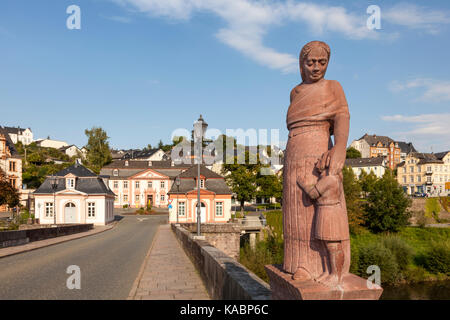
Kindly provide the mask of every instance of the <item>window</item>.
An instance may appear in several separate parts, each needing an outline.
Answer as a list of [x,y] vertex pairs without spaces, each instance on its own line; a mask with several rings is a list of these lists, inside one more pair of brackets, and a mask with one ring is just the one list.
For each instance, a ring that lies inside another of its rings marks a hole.
[[140,195],[136,195],[135,197],[135,201],[138,202],[139,202],[140,197],[138,196]]
[[414,176],[410,176],[410,182],[413,183],[414,183]]
[[113,176],[118,176],[119,174],[119,173],[118,169],[114,169],[113,172]]
[[417,171],[420,173],[421,171],[421,166],[418,166],[417,170],[418,169]]
[[71,178],[67,178],[69,179],[66,179],[66,187],[70,189],[73,189],[75,184],[75,179]]
[[88,202],[88,217],[90,218],[95,217],[95,202]]
[[128,181],[124,181],[123,183],[123,187],[124,189],[128,189]]
[[141,182],[137,181],[135,183],[135,188],[138,189],[140,188],[140,183]]
[[53,217],[53,203],[45,203],[45,216],[48,217]]
[[201,179],[200,182],[200,188],[204,188],[205,187],[205,183],[204,179]]
[[417,182],[419,182],[420,184],[421,180],[421,176],[417,176]]
[[410,167],[410,172],[413,173],[414,173],[414,167]]
[[14,188],[16,188],[16,179],[9,179],[9,181],[10,185]]
[[165,200],[165,195],[161,195],[160,198],[161,202],[164,202]]
[[406,183],[406,176],[403,176],[403,183]]
[[9,171],[14,172],[16,172],[16,162],[14,161],[10,161],[9,164]]
[[178,203],[178,215],[181,216],[185,216],[185,202],[183,201],[179,202]]
[[223,202],[216,202],[216,216],[223,216]]
[[152,187],[152,181],[148,181],[148,188],[151,189]]
[[165,187],[165,181],[161,181],[160,185],[161,189],[164,189]]
[[124,202],[128,202],[128,195],[123,195],[123,200]]
[[118,181],[114,181],[113,184],[114,189],[117,189],[118,187]]
[[431,167],[432,168],[431,166],[427,166],[427,172],[431,172],[432,171]]
[[406,173],[406,167],[403,168],[403,173]]

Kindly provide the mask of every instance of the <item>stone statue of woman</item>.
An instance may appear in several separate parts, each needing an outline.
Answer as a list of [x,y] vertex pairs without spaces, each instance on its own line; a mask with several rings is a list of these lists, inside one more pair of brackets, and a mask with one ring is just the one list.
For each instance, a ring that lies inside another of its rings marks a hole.
[[[285,156],[283,190],[284,271],[292,274],[294,280],[315,280],[332,287],[341,283],[342,277],[348,273],[350,264],[350,245],[347,213],[342,184],[342,171],[345,160],[350,118],[346,99],[342,88],[338,81],[324,79],[330,57],[330,48],[325,42],[313,41],[303,47],[300,54],[300,73],[303,81],[291,91],[290,104],[287,115],[287,124],[289,135]],[[334,135],[334,144],[330,137]]]

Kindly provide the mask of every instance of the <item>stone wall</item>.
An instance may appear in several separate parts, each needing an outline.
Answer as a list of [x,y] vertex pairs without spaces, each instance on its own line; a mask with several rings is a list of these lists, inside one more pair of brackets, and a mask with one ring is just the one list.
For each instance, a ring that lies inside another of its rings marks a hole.
[[[241,230],[239,226],[235,224],[201,224],[201,235],[205,236],[205,240],[211,244],[211,245],[225,253],[227,255],[239,261],[240,249],[240,240]],[[197,230],[197,223],[188,223],[186,224],[179,224],[184,228],[190,232],[194,234]]]
[[0,232],[0,247],[6,247],[24,244],[30,242],[42,240],[62,236],[88,231],[93,228],[93,224],[77,224],[73,225],[67,225],[55,227],[40,227],[33,229],[22,230],[14,231],[6,231]]
[[193,238],[193,234],[186,229],[173,224],[172,229],[183,247],[186,253],[190,258],[199,272],[212,299],[221,300],[266,300],[271,299],[271,293],[269,285],[259,278],[253,273],[240,264],[234,259],[215,247],[205,240],[198,240]]

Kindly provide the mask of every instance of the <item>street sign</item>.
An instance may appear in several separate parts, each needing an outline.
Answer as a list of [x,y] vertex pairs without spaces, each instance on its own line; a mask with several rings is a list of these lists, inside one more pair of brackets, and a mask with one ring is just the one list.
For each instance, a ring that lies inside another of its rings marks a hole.
[[172,207],[172,205],[170,203],[168,207],[170,210]]

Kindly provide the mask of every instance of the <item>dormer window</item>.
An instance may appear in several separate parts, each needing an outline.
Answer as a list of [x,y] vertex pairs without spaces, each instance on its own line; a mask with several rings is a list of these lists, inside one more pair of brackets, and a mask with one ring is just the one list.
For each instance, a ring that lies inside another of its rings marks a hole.
[[113,176],[118,176],[119,174],[119,173],[118,169],[114,169],[113,172]]
[[148,161],[148,166],[151,167],[152,165],[152,161]]
[[204,188],[205,186],[205,181],[206,180],[202,179],[200,181],[200,188]]
[[75,186],[75,179],[73,178],[67,178],[66,181],[66,187],[69,189],[73,189]]
[[129,164],[128,160],[126,161],[125,162],[125,166],[129,166]]

